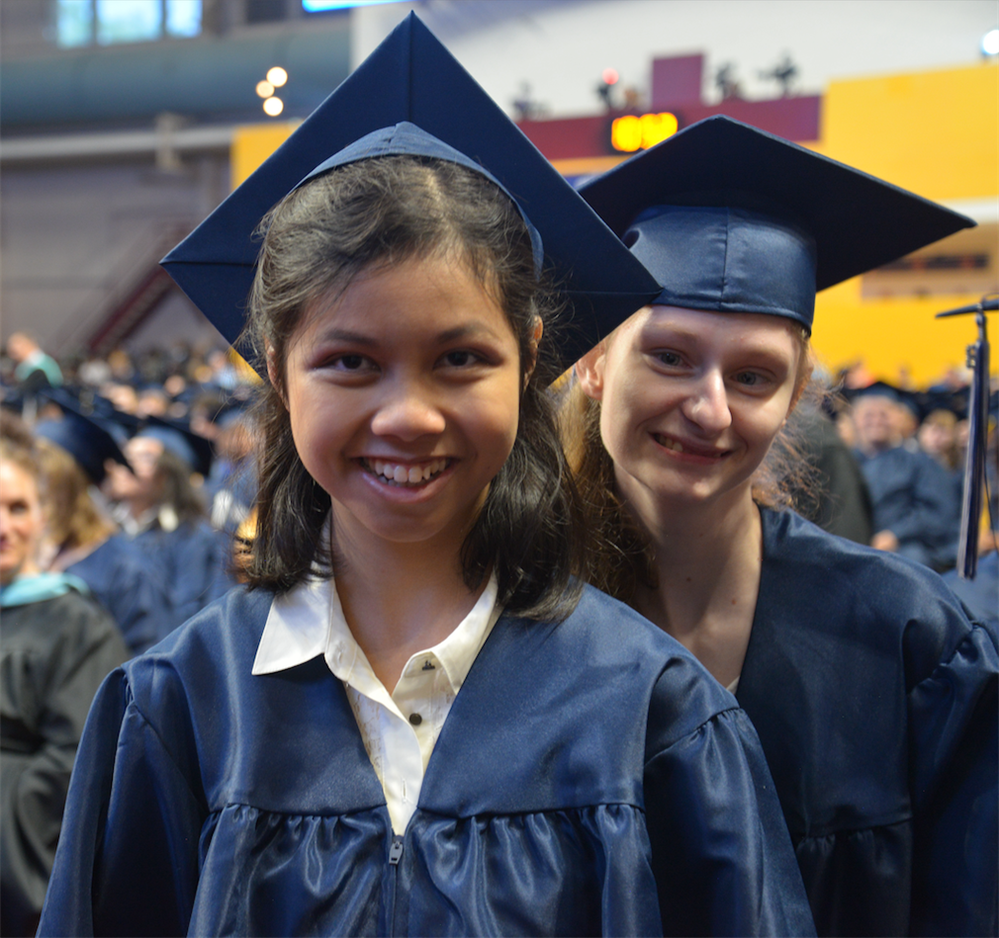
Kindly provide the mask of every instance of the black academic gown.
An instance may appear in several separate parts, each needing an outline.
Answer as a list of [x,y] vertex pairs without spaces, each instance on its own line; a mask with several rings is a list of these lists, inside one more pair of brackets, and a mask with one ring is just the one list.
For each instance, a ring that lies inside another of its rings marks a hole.
[[0,651],[0,905],[0,934],[5,936],[34,935],[55,853],[76,749],[92,699],[104,677],[127,658],[127,651],[110,616],[94,602],[72,590],[61,595],[3,609]]
[[997,927],[997,808],[997,658],[994,635],[972,622],[938,576],[914,563],[831,536],[792,513],[763,510],[763,567],[755,620],[736,696],[759,733],[792,836],[819,935],[995,935]]
[[272,596],[236,589],[156,647],[111,676],[95,702],[72,782],[67,824],[40,929],[40,935],[333,935],[534,935],[645,934],[811,934],[811,919],[779,806],[753,728],[733,699],[680,646],[624,606],[588,588],[576,612],[559,626],[504,617],[494,627],[458,694],[431,757],[416,811],[402,837],[394,836],[385,802],[344,690],[321,657],[283,672],[252,677],[251,667]]

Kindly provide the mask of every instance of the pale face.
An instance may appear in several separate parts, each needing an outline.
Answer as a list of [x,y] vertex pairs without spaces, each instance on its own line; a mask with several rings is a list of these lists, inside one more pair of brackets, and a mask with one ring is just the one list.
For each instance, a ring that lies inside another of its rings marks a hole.
[[489,485],[513,448],[518,426],[521,373],[517,341],[502,309],[463,264],[441,259],[417,259],[361,274],[340,298],[309,311],[288,345],[285,396],[296,447],[307,470],[331,497],[334,529],[339,544],[424,543],[449,551],[458,551],[482,504]]
[[43,533],[44,521],[36,482],[30,473],[12,461],[6,459],[0,462],[0,585],[6,586],[18,575],[31,575],[39,572],[36,559],[39,542]]
[[881,450],[895,446],[899,439],[899,431],[897,413],[898,405],[886,397],[874,394],[858,397],[853,404],[853,421],[856,429],[857,445],[864,450]]
[[614,463],[619,493],[633,505],[654,504],[660,508],[709,502],[719,499],[751,498],[751,480],[792,408],[797,393],[796,380],[802,347],[791,323],[784,318],[764,315],[721,313],[658,306],[641,309],[606,342],[576,365],[584,392],[601,402],[601,435]]
[[107,479],[104,485],[105,492],[110,498],[118,500],[154,500],[158,487],[156,476],[156,469],[158,461],[163,452],[163,443],[155,438],[139,436],[131,439],[124,445],[123,452],[132,469],[109,459],[105,466],[107,473]]

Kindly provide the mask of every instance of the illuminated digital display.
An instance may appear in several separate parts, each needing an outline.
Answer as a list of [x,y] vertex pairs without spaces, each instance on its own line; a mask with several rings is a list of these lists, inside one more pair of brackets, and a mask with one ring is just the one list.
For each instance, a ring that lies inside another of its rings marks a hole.
[[672,112],[648,113],[640,116],[626,115],[613,120],[611,128],[611,144],[616,151],[631,152],[650,148],[675,133],[679,126],[678,118]]

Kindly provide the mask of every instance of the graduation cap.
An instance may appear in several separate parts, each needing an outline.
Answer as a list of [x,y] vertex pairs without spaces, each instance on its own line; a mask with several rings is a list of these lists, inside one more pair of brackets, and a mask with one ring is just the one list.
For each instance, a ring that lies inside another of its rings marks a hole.
[[64,388],[45,390],[44,396],[56,403],[63,412],[62,419],[42,420],[33,427],[35,435],[57,445],[71,455],[95,485],[99,485],[105,477],[105,463],[109,458],[127,467],[127,462],[117,442],[106,426],[92,415],[88,414],[78,398]]
[[580,192],[664,287],[656,304],[724,312],[764,313],[792,318],[811,330],[815,292],[882,265],[963,228],[975,226],[973,220],[867,174],[728,117],[714,116],[688,127],[581,187]]
[[[539,237],[535,244],[572,311],[572,331],[564,330],[561,352],[565,362],[575,358],[659,292],[658,285],[544,157],[412,12],[285,142],[189,236],[161,262],[183,291],[211,320],[227,340],[234,343],[243,328],[246,300],[252,283],[259,246],[252,236],[260,220],[278,201],[312,175],[349,161],[390,153],[415,153],[455,160],[484,173],[507,191]],[[353,145],[346,159],[337,155]]]

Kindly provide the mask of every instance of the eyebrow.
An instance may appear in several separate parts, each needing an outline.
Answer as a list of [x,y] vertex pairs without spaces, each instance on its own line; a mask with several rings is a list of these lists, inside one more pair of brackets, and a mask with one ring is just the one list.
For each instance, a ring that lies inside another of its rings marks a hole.
[[[333,326],[319,334],[316,338],[318,342],[340,342],[367,347],[376,347],[379,343],[373,336]],[[437,344],[447,344],[456,340],[480,336],[495,337],[493,330],[483,325],[474,322],[461,325],[442,331],[435,337]]]

